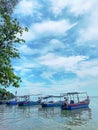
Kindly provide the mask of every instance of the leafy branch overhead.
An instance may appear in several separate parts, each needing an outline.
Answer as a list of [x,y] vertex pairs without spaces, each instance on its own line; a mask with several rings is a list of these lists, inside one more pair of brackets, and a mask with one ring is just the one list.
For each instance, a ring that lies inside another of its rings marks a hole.
[[19,53],[17,47],[16,49],[17,44],[19,44],[23,42],[26,42],[21,38],[20,38],[22,35],[23,31],[27,31],[29,29],[25,28],[22,28],[19,24],[19,22],[15,19],[12,18],[9,13],[4,10],[6,9],[0,8],[0,86],[4,86],[7,87],[11,85],[15,87],[19,87],[19,82],[21,82],[21,81],[20,77],[15,74],[11,62],[13,58],[19,58]]

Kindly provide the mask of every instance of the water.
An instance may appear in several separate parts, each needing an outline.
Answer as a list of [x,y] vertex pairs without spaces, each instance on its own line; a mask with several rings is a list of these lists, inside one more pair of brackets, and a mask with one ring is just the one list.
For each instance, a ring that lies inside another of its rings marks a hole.
[[69,111],[64,110],[62,111],[59,107],[49,108],[41,108],[41,106],[34,106],[26,107],[28,106],[23,107],[13,106],[0,105],[0,130],[98,130],[98,98],[92,98],[91,101],[90,105],[88,109],[77,110]]

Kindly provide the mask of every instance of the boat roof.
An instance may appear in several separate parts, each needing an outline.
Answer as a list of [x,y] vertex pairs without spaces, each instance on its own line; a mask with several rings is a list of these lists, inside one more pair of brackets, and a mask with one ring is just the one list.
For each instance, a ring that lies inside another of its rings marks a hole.
[[42,95],[43,94],[34,94],[30,95],[26,95],[16,96],[14,97],[26,98],[24,97],[36,96],[38,97]]
[[66,93],[61,93],[61,95],[64,95],[62,96],[67,95],[72,95],[83,94],[87,94],[87,92],[70,92]]
[[50,95],[46,95],[48,96],[42,97],[43,99],[54,98],[58,98],[65,97],[60,95],[61,96]]

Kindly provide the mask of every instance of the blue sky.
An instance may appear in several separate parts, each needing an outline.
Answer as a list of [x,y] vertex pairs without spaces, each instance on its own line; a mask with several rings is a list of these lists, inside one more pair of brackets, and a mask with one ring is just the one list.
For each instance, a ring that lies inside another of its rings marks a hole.
[[19,75],[22,79],[21,87],[17,89],[16,88],[9,88],[10,91],[14,92],[17,90],[18,95],[29,94],[36,94],[40,93],[45,94],[58,94],[63,92],[80,91],[87,91],[89,95],[97,95],[98,91],[97,86],[98,88],[98,10],[97,6],[98,4],[98,0],[57,0],[21,0],[17,6],[14,12],[14,17],[16,17],[22,26],[27,26],[29,30],[28,32],[24,32],[22,38],[24,38],[26,42],[25,44],[21,44],[18,48],[20,53],[21,59],[13,61],[13,65],[15,70],[15,73]]

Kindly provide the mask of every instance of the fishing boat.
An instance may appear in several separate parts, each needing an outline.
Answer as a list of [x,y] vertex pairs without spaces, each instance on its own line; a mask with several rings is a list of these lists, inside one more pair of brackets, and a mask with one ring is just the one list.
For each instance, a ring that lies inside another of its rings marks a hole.
[[[63,101],[61,99],[62,96],[57,96],[49,95],[42,98],[43,102],[42,100],[41,105],[43,107],[55,107],[60,106],[65,102]],[[54,97],[55,99],[58,98],[60,99],[58,102],[58,100],[56,101],[53,100]]]
[[[41,101],[41,98],[39,97],[36,99],[38,100],[32,101],[30,98],[32,95],[23,95],[25,96],[20,96],[20,97],[22,100],[18,102],[18,105],[21,106],[28,106],[35,105],[39,105]],[[35,95],[33,95],[33,96],[34,96]]]
[[0,105],[5,105],[6,104],[6,100],[0,100]]
[[34,105],[38,105],[41,104],[37,101],[21,101],[17,104],[20,106],[29,106]]
[[64,110],[73,110],[83,108],[88,108],[90,102],[89,95],[88,97],[87,92],[80,92],[82,93],[78,92],[73,92],[69,93],[61,94],[64,96],[65,100],[65,102],[61,105],[61,109]]
[[19,97],[17,96],[14,97],[14,98],[6,102],[7,105],[17,105],[19,101]]
[[5,103],[8,105],[17,105],[19,103],[16,101],[9,101]]

